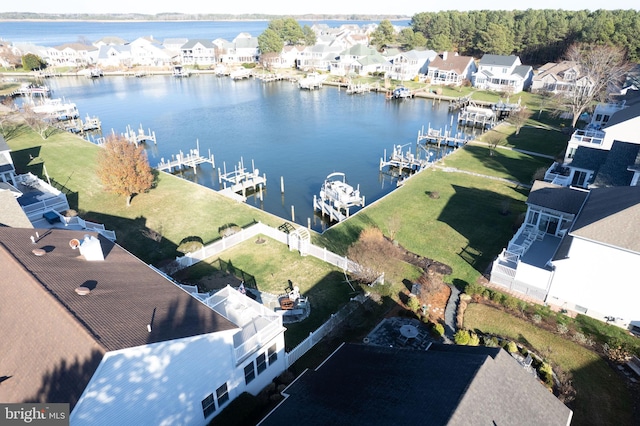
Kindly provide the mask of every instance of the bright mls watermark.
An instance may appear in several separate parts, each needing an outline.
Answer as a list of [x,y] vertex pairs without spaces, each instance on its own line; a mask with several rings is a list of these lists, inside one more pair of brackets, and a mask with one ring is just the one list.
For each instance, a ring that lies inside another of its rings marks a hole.
[[70,407],[68,403],[53,403],[49,404],[43,403],[29,403],[7,404],[0,403],[0,425],[7,425],[30,424],[45,426],[69,426],[69,409]]

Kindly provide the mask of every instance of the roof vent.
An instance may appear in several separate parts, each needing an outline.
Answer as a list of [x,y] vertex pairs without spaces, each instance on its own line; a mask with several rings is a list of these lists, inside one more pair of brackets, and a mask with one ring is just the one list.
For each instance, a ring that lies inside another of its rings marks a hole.
[[81,296],[88,295],[91,291],[88,287],[80,286],[81,287],[77,287],[75,290],[76,293]]
[[72,249],[76,250],[80,245],[80,241],[79,240],[74,238],[69,241],[69,245]]
[[46,253],[47,252],[43,249],[39,248],[37,249],[33,249],[32,252],[34,255],[40,257],[45,255]]

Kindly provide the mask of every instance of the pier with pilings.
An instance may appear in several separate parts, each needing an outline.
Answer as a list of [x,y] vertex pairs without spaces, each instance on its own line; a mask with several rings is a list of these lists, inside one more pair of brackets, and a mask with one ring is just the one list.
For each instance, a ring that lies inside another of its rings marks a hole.
[[266,185],[266,174],[260,175],[259,170],[255,166],[252,159],[251,171],[247,170],[244,164],[243,158],[234,166],[234,171],[227,171],[225,162],[222,171],[218,169],[219,184],[221,188],[219,192],[233,198],[237,197],[231,194],[240,195],[244,201],[248,192],[257,192],[261,198]]
[[340,172],[336,172],[327,176],[321,188],[319,197],[314,195],[313,203],[314,211],[318,211],[323,216],[329,217],[332,222],[341,222],[349,217],[351,207],[360,206],[364,207],[365,203],[365,196],[360,194],[359,186],[354,188],[346,182],[345,174]]
[[488,129],[496,125],[497,116],[493,109],[478,106],[472,103],[470,103],[458,113],[457,120],[459,125],[464,126],[477,128]]
[[387,158],[387,152],[385,148],[384,155],[380,160],[379,169],[381,171],[386,167],[394,168],[402,171],[406,171],[410,173],[422,170],[424,168],[428,165],[428,159],[424,159],[420,158],[408,149],[405,152],[403,148],[410,144],[403,145],[395,145],[391,154]]
[[215,169],[215,161],[213,156],[209,150],[209,157],[201,156],[199,150],[199,143],[197,143],[197,147],[195,149],[191,149],[188,153],[184,153],[181,151],[176,155],[172,155],[171,160],[165,160],[163,157],[156,167],[157,170],[164,171],[171,173],[186,168],[192,168],[195,174],[197,174],[197,166],[204,163],[210,163]]
[[137,146],[141,143],[153,142],[153,144],[157,144],[155,132],[152,132],[149,128],[146,134],[143,128],[141,123],[137,131],[133,129],[130,125],[128,125],[124,134],[123,135],[129,142],[133,143]]
[[83,134],[87,132],[96,131],[101,131],[101,120],[97,117],[91,117],[87,115],[87,116],[84,120],[80,119],[73,119],[66,122],[61,122],[61,127],[66,131],[77,134]]
[[456,148],[464,146],[470,139],[461,135],[462,134],[452,135],[445,127],[444,131],[441,129],[434,129],[429,126],[426,132],[423,127],[418,133],[417,140],[417,145],[424,141],[424,143],[437,145],[438,147],[445,146]]

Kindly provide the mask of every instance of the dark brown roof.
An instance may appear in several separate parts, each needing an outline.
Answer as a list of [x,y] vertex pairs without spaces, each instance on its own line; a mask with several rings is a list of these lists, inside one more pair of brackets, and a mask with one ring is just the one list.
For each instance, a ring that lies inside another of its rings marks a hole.
[[289,424],[292,419],[304,419],[304,425],[410,425],[414,424],[437,425],[567,425],[573,413],[502,349],[434,344],[426,351],[347,344],[340,348],[315,371],[307,371],[283,392],[289,397],[263,420],[262,426]]
[[429,67],[440,70],[446,70],[455,71],[459,75],[463,75],[470,63],[474,61],[474,58],[469,56],[455,56],[455,53],[447,52],[447,58],[443,59],[442,55],[438,55],[434,60],[430,62]]
[[[28,402],[69,403],[73,406],[77,401],[103,356],[105,350],[58,302],[52,294],[43,291],[42,287],[2,245],[0,245],[0,265],[2,265],[2,278],[0,282],[0,340],[3,346],[0,366],[0,401],[11,403]],[[27,235],[35,233],[31,231]]]
[[[119,246],[98,235],[104,255],[105,261],[86,261],[78,251],[70,248],[69,241],[73,238],[83,240],[84,232],[60,230],[39,230],[40,239],[33,245],[30,238],[37,231],[26,229],[0,228],[0,246],[14,257],[24,270],[40,283],[42,291],[48,294],[95,339],[97,343],[109,351],[237,328],[234,324],[192,297]],[[74,290],[80,286],[90,287],[91,293],[80,297]],[[33,248],[43,248],[47,253],[40,257],[32,255]],[[30,313],[42,321],[48,321],[47,317],[39,312]],[[29,299],[24,299],[23,304],[29,307]],[[153,329],[150,333],[147,328],[148,324]]]
[[640,200],[640,186],[626,186],[621,187],[595,188],[591,190],[583,208],[576,220],[570,232],[571,235],[615,247],[640,253]]
[[534,205],[566,213],[573,214],[578,213],[587,196],[588,192],[582,190],[565,187],[542,181],[535,181],[533,185],[527,200],[527,204]]

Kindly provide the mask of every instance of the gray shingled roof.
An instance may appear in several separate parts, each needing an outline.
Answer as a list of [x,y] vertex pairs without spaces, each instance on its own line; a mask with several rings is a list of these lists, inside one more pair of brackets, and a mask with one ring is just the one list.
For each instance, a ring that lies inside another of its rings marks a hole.
[[571,163],[571,167],[589,170],[596,172],[596,173],[605,162],[608,155],[608,151],[590,147],[582,146],[578,146]]
[[185,44],[181,46],[181,49],[190,49],[194,47],[198,44],[201,44],[204,48],[211,49],[215,47],[215,46],[212,41],[204,39],[189,39]]
[[428,351],[421,351],[363,345],[345,344],[316,370],[306,372],[283,392],[290,396],[260,424],[264,426],[290,424],[292,419],[299,419],[306,425],[396,425],[426,424],[430,425],[497,424],[566,425],[571,416],[571,411],[559,401],[502,349],[433,344]]
[[591,190],[582,210],[576,219],[570,232],[573,236],[597,242],[611,246],[640,253],[640,202],[640,186],[624,186],[621,187],[595,188]]
[[579,212],[589,192],[568,187],[564,187],[543,181],[535,181],[530,192],[527,200],[527,204],[534,205],[570,214],[575,214]]
[[0,226],[3,226],[17,228],[33,228],[33,226],[24,212],[13,193],[9,190],[2,187],[8,185],[0,181],[0,206],[3,206],[0,210]]
[[[59,230],[39,230],[40,238],[35,245],[31,243],[30,237],[35,234],[35,230],[0,228],[0,246],[12,254],[28,273],[42,285],[42,291],[50,294],[64,310],[87,330],[99,344],[109,351],[232,329],[237,327],[156,272],[116,244],[98,235],[105,257],[105,261],[87,261],[79,255],[79,251],[70,249],[69,242],[72,238],[82,240],[86,232]],[[86,286],[93,289],[89,295],[79,296],[73,290],[80,286]],[[35,248],[43,248],[49,253],[40,257],[34,256],[31,251]],[[148,333],[147,324],[152,324],[152,331]],[[28,315],[39,315],[36,311]]]
[[615,141],[609,151],[605,161],[599,169],[593,183],[593,187],[622,186],[629,186],[633,177],[633,173],[627,169],[634,165],[637,157],[640,151],[640,145],[632,143],[622,142]]
[[486,54],[479,60],[479,66],[493,66],[491,65],[497,66],[510,67],[514,65],[518,59],[518,57],[514,55],[505,56],[505,55]]
[[613,114],[610,119],[604,127],[606,129],[626,121],[640,116],[640,103],[638,103],[618,111]]

